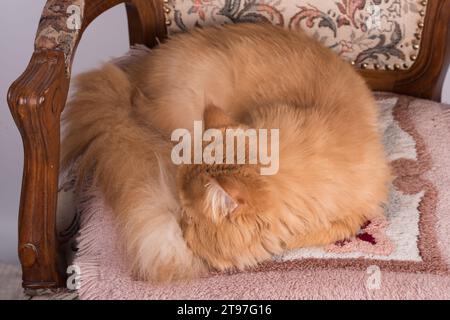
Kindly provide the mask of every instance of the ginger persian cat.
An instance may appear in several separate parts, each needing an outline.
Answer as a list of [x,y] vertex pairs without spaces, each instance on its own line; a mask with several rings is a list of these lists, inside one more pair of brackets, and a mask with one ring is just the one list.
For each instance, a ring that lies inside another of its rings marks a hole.
[[[66,135],[63,145],[63,165],[78,157],[81,177],[89,171],[115,213],[122,241],[135,275],[141,279],[161,281],[198,276],[211,267],[219,270],[250,267],[290,248],[322,245],[355,235],[365,221],[383,213],[380,206],[387,198],[390,175],[377,125],[377,109],[371,93],[364,81],[349,65],[328,49],[300,32],[291,32],[269,25],[242,24],[201,29],[174,37],[150,53],[123,68],[108,64],[99,70],[78,77],[78,91],[65,111]],[[280,128],[279,171],[274,175],[263,176],[258,169],[261,165],[236,165],[204,164],[175,166],[170,159],[171,148],[170,133],[177,128],[192,129],[194,120],[204,120],[206,128]]]

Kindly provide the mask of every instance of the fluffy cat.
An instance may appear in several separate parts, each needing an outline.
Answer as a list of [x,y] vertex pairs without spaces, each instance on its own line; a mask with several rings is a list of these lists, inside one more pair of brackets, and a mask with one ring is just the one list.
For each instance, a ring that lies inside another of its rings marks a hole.
[[80,75],[76,80],[76,94],[64,110],[65,135],[62,145],[62,166],[67,167],[75,158],[79,185],[88,176],[92,178],[92,186],[100,188],[106,202],[113,210],[121,243],[130,263],[131,271],[136,278],[148,280],[167,281],[198,276],[205,270],[204,264],[194,256],[187,246],[179,226],[180,210],[175,189],[174,173],[176,169],[170,158],[171,144],[152,128],[139,123],[139,119],[132,116],[134,108],[133,103],[139,103],[140,95],[132,86],[125,73],[115,65],[107,64],[101,69]]
[[[126,252],[133,262],[132,268],[139,278],[150,280],[169,280],[200,275],[210,267],[222,270],[236,267],[242,269],[254,265],[290,248],[327,244],[354,235],[366,220],[382,214],[380,204],[386,201],[390,174],[377,126],[377,109],[370,91],[361,77],[345,62],[328,49],[300,32],[291,32],[270,25],[242,24],[220,27],[212,27],[177,36],[123,70],[111,65],[78,78],[78,92],[66,110],[67,134],[64,144],[63,164],[79,156],[80,175],[91,171],[117,217]],[[279,171],[276,175],[262,176],[258,169],[261,165],[235,165],[205,164],[174,166],[170,159],[170,134],[174,129],[185,128],[191,130],[194,120],[204,120],[207,128],[280,128]]]

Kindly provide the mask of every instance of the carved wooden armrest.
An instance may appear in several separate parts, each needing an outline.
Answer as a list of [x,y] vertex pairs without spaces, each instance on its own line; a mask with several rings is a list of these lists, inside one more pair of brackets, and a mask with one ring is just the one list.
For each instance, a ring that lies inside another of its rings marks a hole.
[[110,8],[120,3],[126,3],[130,30],[130,44],[140,43],[151,46],[159,41],[155,38],[163,39],[166,35],[162,2],[158,0],[48,0],[45,6],[40,21],[35,43],[35,49],[28,66],[22,75],[11,85],[8,95],[8,104],[21,134],[24,146],[24,167],[19,218],[19,255],[23,273],[23,286],[30,289],[59,287],[65,285],[66,262],[59,248],[56,230],[56,216],[60,144],[60,115],[64,108],[69,87],[72,62],[74,54],[83,32],[96,17]]

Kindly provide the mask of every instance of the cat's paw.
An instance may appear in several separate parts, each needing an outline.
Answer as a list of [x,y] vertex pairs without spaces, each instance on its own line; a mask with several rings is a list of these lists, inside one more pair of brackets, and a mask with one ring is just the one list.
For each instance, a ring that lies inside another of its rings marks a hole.
[[201,277],[208,274],[208,267],[198,258],[192,256],[185,260],[174,257],[164,260],[159,260],[157,259],[149,263],[145,261],[135,261],[131,271],[134,279],[142,281],[146,281],[156,283],[167,283],[182,280],[189,280]]

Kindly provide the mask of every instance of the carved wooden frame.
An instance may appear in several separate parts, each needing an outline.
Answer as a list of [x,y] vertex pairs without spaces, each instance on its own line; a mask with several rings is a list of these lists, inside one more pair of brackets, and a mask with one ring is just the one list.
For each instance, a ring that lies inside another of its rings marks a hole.
[[[59,246],[56,231],[56,217],[60,146],[60,115],[65,105],[69,87],[71,67],[74,53],[84,31],[96,17],[117,4],[125,3],[129,21],[130,43],[135,44],[141,43],[151,47],[157,43],[157,38],[162,39],[166,37],[166,33],[162,1],[156,0],[83,0],[81,28],[77,30],[62,30],[67,33],[63,40],[67,42],[67,35],[74,38],[68,41],[69,45],[60,45],[57,38],[54,43],[46,37],[42,40],[43,29],[60,17],[56,14],[49,17],[44,10],[40,23],[34,52],[28,66],[22,75],[12,84],[8,93],[8,103],[14,119],[22,137],[24,148],[24,165],[19,217],[19,244],[18,249],[23,275],[23,287],[31,289],[60,287],[65,285],[66,262]],[[45,8],[53,7],[64,15],[71,2],[66,0],[49,0]],[[69,18],[68,14],[61,17],[64,19]]]
[[[25,158],[19,216],[19,243],[18,250],[23,273],[23,287],[32,289],[61,287],[65,285],[66,263],[60,249],[56,232],[56,217],[60,143],[60,115],[65,105],[69,88],[71,67],[76,48],[84,31],[95,18],[115,5],[125,3],[128,17],[130,44],[144,44],[151,47],[167,38],[163,0],[49,0],[40,21],[34,52],[28,66],[22,75],[12,84],[8,94],[8,103],[23,140]],[[390,91],[439,101],[445,75],[449,64],[450,56],[449,46],[450,42],[450,0],[429,0],[429,5],[423,25],[424,29],[421,50],[413,67],[406,71],[389,71],[359,70],[374,90]],[[51,23],[70,17],[67,8],[74,3],[80,5],[81,13],[80,28],[76,30],[67,29],[59,22],[59,26],[65,33],[66,37],[51,38],[54,30]]]

